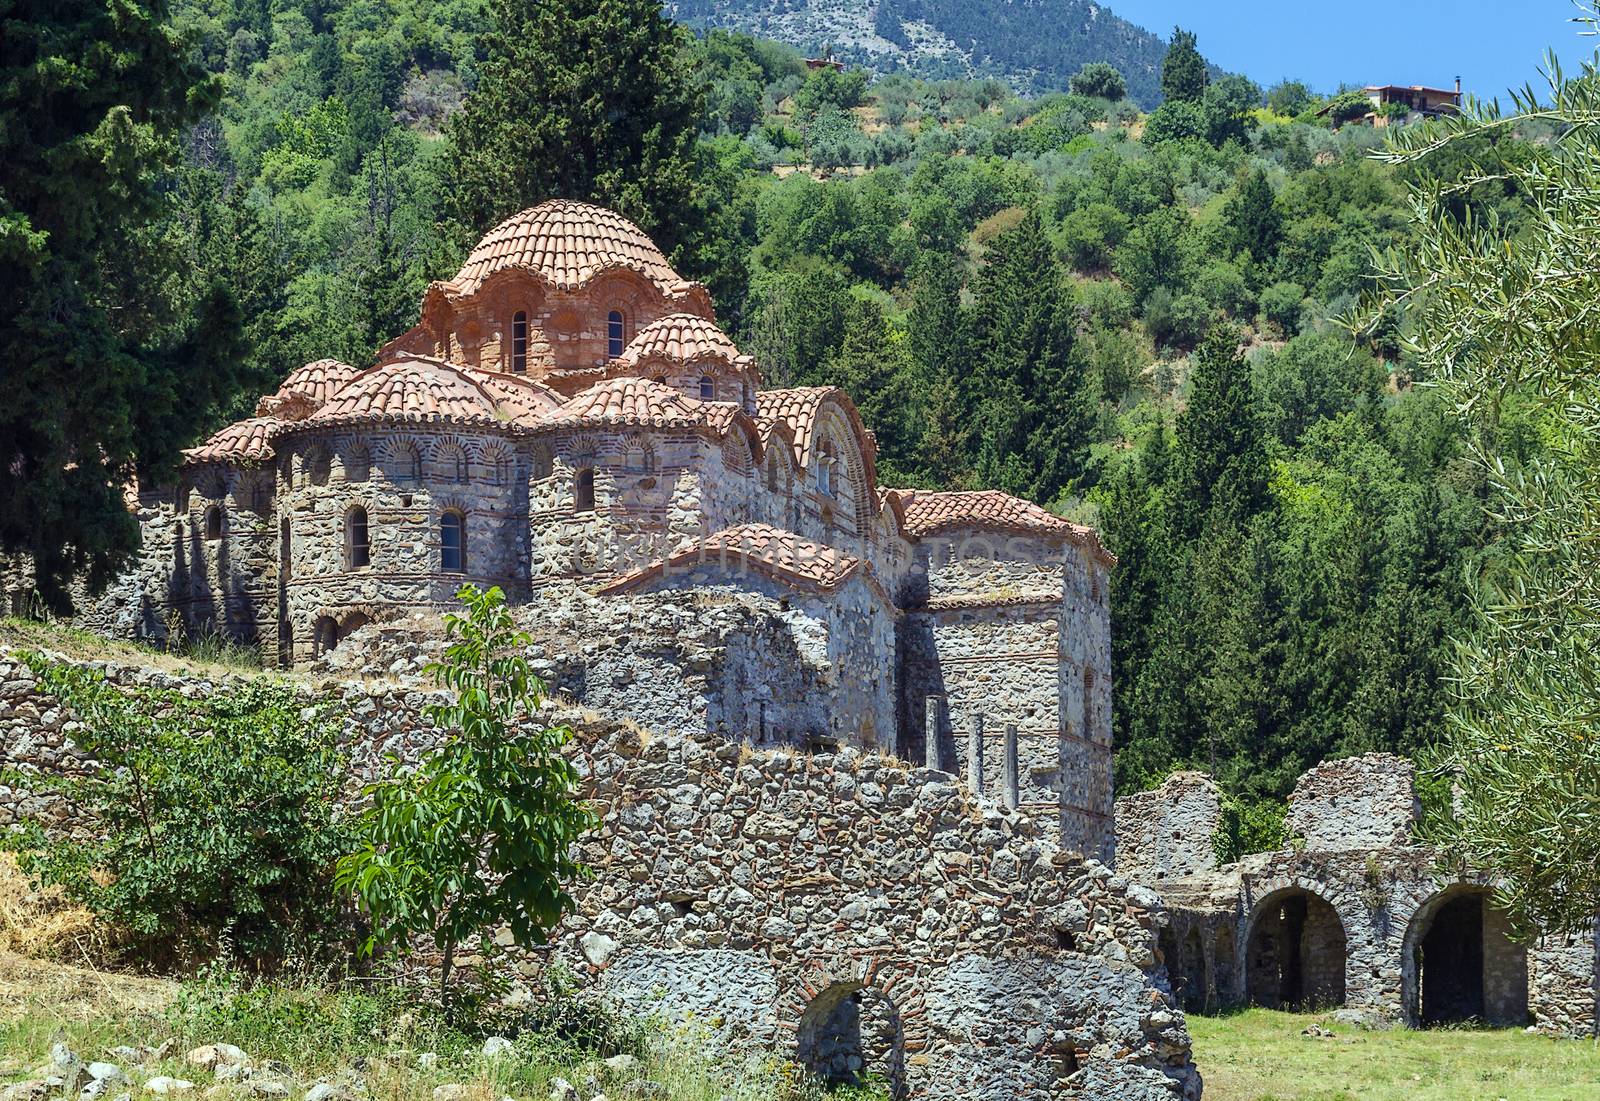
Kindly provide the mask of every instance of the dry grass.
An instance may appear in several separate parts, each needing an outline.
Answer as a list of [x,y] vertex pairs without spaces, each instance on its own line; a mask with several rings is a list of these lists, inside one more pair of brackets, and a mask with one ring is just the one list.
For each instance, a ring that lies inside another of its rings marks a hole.
[[30,959],[0,951],[0,1026],[26,1019],[31,1022],[52,1021],[58,1026],[108,1019],[115,1020],[159,1014],[176,998],[177,985],[166,981]]
[[89,962],[101,958],[106,945],[92,913],[67,901],[59,888],[35,889],[10,853],[0,853],[0,953],[34,959]]

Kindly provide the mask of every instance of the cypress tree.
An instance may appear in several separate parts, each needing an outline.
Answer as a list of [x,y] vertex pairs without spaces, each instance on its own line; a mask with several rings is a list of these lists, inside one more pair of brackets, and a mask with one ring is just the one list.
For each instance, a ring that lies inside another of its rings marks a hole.
[[1263,169],[1257,168],[1246,175],[1236,191],[1224,205],[1224,218],[1232,230],[1236,249],[1247,252],[1257,264],[1266,263],[1276,253],[1282,232],[1282,220],[1271,185]]
[[695,143],[703,96],[694,79],[683,30],[664,17],[659,0],[492,0],[492,29],[484,35],[480,83],[448,125],[448,212],[464,239],[474,239],[509,214],[551,197],[587,200],[614,208],[635,221],[671,255],[696,236]]
[[247,381],[237,305],[225,281],[207,277],[201,258],[183,253],[177,215],[179,134],[214,105],[219,89],[187,42],[173,30],[162,0],[19,0],[9,6],[0,40],[0,162],[5,165],[0,204],[0,285],[6,289],[7,320],[0,328],[0,360],[6,364],[6,398],[0,409],[0,549],[31,554],[42,598],[56,607],[67,607],[66,580],[81,568],[92,587],[106,581],[138,545],[138,528],[123,505],[123,486],[137,470],[157,479],[170,473],[178,453]]
[[1164,99],[1170,102],[1200,102],[1209,81],[1207,66],[1197,47],[1195,33],[1175,27],[1169,49],[1162,62],[1161,86]]
[[1215,325],[1195,354],[1190,401],[1177,423],[1177,501],[1182,511],[1176,527],[1188,538],[1198,533],[1214,509],[1225,511],[1233,522],[1242,522],[1261,510],[1266,498],[1267,458],[1255,408],[1250,369],[1238,348],[1238,332],[1229,325]]

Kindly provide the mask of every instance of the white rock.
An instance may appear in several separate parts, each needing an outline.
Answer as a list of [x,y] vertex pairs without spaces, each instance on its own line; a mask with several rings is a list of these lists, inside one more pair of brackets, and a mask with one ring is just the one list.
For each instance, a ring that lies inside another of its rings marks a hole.
[[289,1085],[281,1080],[262,1078],[253,1078],[248,1081],[247,1090],[251,1096],[268,1099],[279,1099],[288,1097],[291,1092]]
[[468,1095],[468,1086],[456,1083],[448,1083],[436,1087],[432,1092],[433,1101],[461,1101]]
[[113,1063],[96,1061],[88,1064],[87,1069],[91,1078],[97,1081],[105,1081],[111,1084],[121,1083],[127,1081],[127,1077],[119,1065]]
[[195,1084],[191,1081],[165,1076],[158,1076],[147,1080],[144,1084],[144,1089],[152,1094],[164,1095],[186,1093],[194,1090]]
[[570,1082],[560,1077],[555,1077],[550,1080],[550,1088],[549,1101],[582,1101],[578,1091]]
[[619,945],[614,939],[602,933],[591,931],[580,937],[580,945],[583,955],[590,964],[598,968],[605,966]]
[[337,1096],[339,1091],[334,1085],[327,1083],[316,1083],[304,1095],[303,1101],[330,1101]]
[[493,1059],[508,1053],[513,1050],[514,1046],[513,1042],[504,1036],[489,1036],[485,1041],[482,1050],[483,1057]]
[[426,1069],[430,1069],[436,1066],[438,1058],[437,1054],[433,1052],[425,1052],[419,1054],[416,1061],[419,1068]]
[[51,1045],[50,1054],[51,1065],[59,1071],[70,1067],[79,1062],[78,1058],[65,1042],[58,1041]]
[[611,1074],[624,1075],[631,1073],[636,1069],[639,1060],[633,1055],[624,1053],[605,1059],[604,1064]]

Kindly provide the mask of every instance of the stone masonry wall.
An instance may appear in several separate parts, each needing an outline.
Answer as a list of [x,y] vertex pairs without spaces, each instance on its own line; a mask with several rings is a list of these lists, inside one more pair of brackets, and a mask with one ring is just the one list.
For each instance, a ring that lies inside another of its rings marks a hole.
[[[626,1008],[717,1022],[724,1042],[753,1041],[823,1070],[856,1061],[887,1069],[900,1096],[1034,1101],[1056,1098],[1150,1101],[1200,1097],[1186,1029],[1157,968],[1155,897],[1057,848],[1028,820],[978,802],[946,776],[851,751],[825,756],[759,753],[714,736],[659,736],[552,705],[550,718],[572,722],[578,734],[573,750],[603,824],[581,847],[596,876],[575,886],[578,910],[559,930],[554,953]],[[343,700],[355,778],[375,775],[391,753],[412,760],[437,737],[418,716],[432,694],[407,683],[325,682],[319,689]],[[35,687],[26,666],[0,656],[0,720],[8,766],[52,769],[71,764],[70,718]],[[193,675],[100,664],[113,682],[213,693],[226,686]],[[5,814],[34,813],[26,792],[0,791]],[[855,1017],[838,1012],[845,997],[860,1008]]]
[[1178,772],[1167,778],[1159,787],[1116,799],[1116,866],[1120,874],[1134,882],[1157,884],[1166,879],[1213,871],[1218,866],[1213,841],[1221,822],[1221,791],[1211,777],[1199,772]]
[[1307,850],[1360,850],[1407,844],[1420,809],[1415,789],[1415,769],[1410,761],[1394,755],[1376,753],[1322,763],[1300,777],[1291,795],[1287,823],[1290,833],[1304,838]]

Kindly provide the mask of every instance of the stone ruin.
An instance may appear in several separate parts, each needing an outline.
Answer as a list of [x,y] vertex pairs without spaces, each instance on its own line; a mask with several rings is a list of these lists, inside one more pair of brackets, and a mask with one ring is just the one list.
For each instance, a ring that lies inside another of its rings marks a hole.
[[[548,950],[523,954],[485,941],[481,953],[526,982],[558,959],[619,1006],[704,1031],[711,1048],[770,1048],[835,1084],[877,1074],[896,1098],[1121,1101],[1198,1101],[1201,1087],[1183,1017],[1159,962],[1160,899],[1064,846],[1049,825],[976,793],[955,776],[852,747],[758,747],[705,730],[698,705],[683,704],[681,730],[655,731],[552,700],[550,718],[574,726],[574,755],[603,823],[582,845],[582,858],[597,874],[573,887],[577,905]],[[376,775],[390,757],[413,760],[435,737],[421,713],[434,694],[413,676],[430,647],[425,632],[403,645],[390,627],[386,646],[346,649],[351,668],[321,671],[314,691],[343,705],[354,782]],[[72,718],[12,653],[0,652],[0,770],[70,772],[85,763],[71,741]],[[115,684],[196,694],[226,690],[215,678],[133,664],[91,663]],[[737,615],[662,653],[660,673],[686,659],[692,678],[681,700],[716,699],[714,661],[693,672]],[[69,833],[85,824],[55,797],[0,786],[0,827],[23,816]]]
[[1177,773],[1159,788],[1117,800],[1118,871],[1161,892],[1169,922],[1160,935],[1162,956],[1175,996],[1190,1012],[1212,1012],[1248,1004],[1297,1010],[1336,1009],[1347,1019],[1417,1027],[1476,1019],[1492,1025],[1527,1025],[1561,1036],[1595,1036],[1600,988],[1600,927],[1584,936],[1544,936],[1526,944],[1512,940],[1506,916],[1492,904],[1493,878],[1470,870],[1445,871],[1438,852],[1413,838],[1420,811],[1412,763],[1397,755],[1372,754],[1320,764],[1300,778],[1290,798],[1287,820],[1292,846],[1220,866],[1210,842],[1223,822],[1219,789],[1202,773]]

